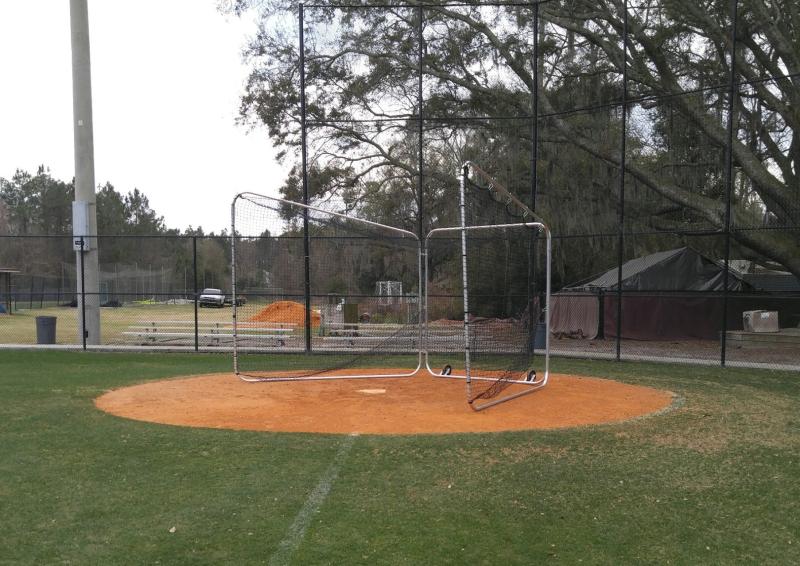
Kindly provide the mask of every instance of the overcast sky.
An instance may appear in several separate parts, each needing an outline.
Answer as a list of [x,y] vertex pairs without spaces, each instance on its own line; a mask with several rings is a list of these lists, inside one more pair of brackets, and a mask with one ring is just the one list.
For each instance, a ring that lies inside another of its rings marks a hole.
[[[110,182],[123,194],[137,187],[149,197],[152,208],[165,217],[167,227],[184,229],[190,225],[218,231],[229,225],[229,205],[235,193],[246,190],[276,195],[284,174],[273,158],[274,152],[263,129],[251,131],[235,124],[239,100],[247,74],[240,52],[255,28],[252,19],[241,20],[218,13],[215,0],[89,0],[94,120],[95,172],[97,185]],[[0,0],[0,177],[10,178],[18,167],[34,174],[39,163],[48,166],[54,177],[68,182],[74,175],[69,0]]]

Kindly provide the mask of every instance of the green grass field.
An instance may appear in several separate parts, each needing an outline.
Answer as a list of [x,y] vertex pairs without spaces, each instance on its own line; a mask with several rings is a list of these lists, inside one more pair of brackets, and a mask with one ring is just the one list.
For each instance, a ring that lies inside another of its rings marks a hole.
[[[189,429],[125,420],[96,411],[91,400],[108,389],[171,376],[229,370],[227,356],[0,351],[0,564],[538,564],[800,564],[800,375],[788,373],[678,366],[555,360],[555,370],[617,379],[672,390],[686,400],[684,406],[667,414],[621,424],[542,432],[408,437],[347,437]],[[307,511],[308,500],[321,504],[302,531],[295,521]],[[319,495],[320,478],[331,480],[327,498]],[[334,461],[339,476],[330,473]]]
[[[126,337],[123,332],[130,331],[132,326],[140,325],[152,322],[177,321],[188,325],[194,322],[194,308],[192,304],[141,304],[128,304],[120,308],[101,308],[102,344],[126,344],[142,343],[136,339]],[[17,344],[36,344],[35,316],[53,316],[57,318],[57,330],[56,343],[61,344],[80,344],[78,328],[78,308],[52,306],[39,309],[20,309],[10,316],[6,315],[0,316],[0,343]],[[197,311],[200,324],[231,321],[231,309],[202,308]],[[187,327],[186,332],[193,333],[193,328]],[[186,343],[194,343],[188,337]]]

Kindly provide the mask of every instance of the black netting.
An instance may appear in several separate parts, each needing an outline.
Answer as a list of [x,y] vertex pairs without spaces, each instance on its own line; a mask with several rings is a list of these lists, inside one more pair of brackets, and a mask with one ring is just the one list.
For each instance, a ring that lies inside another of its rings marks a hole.
[[[800,287],[800,199],[795,111],[797,73],[768,35],[747,32],[760,20],[744,3],[707,3],[702,10],[677,10],[669,3],[618,3],[579,1],[524,4],[516,2],[352,3],[297,6],[291,2],[264,12],[263,27],[248,51],[253,67],[242,106],[249,118],[265,122],[291,173],[272,187],[287,199],[301,201],[304,178],[311,200],[423,236],[433,228],[459,225],[457,170],[465,160],[485,165],[493,178],[546,219],[553,234],[552,352],[557,355],[615,359],[725,360],[745,364],[796,365],[797,304]],[[115,347],[232,348],[230,236],[208,237],[200,231],[149,233],[152,228],[106,231],[113,224],[99,215],[99,294],[88,302],[101,304],[102,344]],[[78,264],[70,236],[69,211],[48,205],[33,214],[27,204],[56,202],[24,175],[3,183],[0,208],[0,295],[0,341],[7,344],[35,342],[35,316],[58,316],[58,344],[80,344]],[[301,227],[280,214],[270,237],[240,229],[239,287],[259,308],[280,301],[296,302],[321,312],[347,301],[372,317],[402,318],[382,304],[371,306],[369,296],[420,293],[403,274],[383,273],[346,237],[311,239],[307,290]],[[505,233],[469,236],[476,319],[522,320],[519,306],[541,296],[542,240],[535,238],[530,292],[520,289],[522,266],[502,262],[507,249],[518,255],[521,244]],[[460,235],[438,235],[430,250],[429,340],[436,371],[463,353],[463,294],[459,274]],[[736,289],[703,288],[703,275],[675,261],[667,270],[649,270],[640,280],[656,278],[655,286],[617,289],[614,275],[687,247],[700,264],[748,283]],[[263,340],[265,351],[313,352],[303,363],[309,365],[339,337],[342,348],[368,343],[363,336],[310,336],[302,329],[287,340],[277,335]],[[742,321],[746,311],[777,313],[779,331],[746,333]],[[493,201],[477,212],[514,215]],[[485,332],[475,319],[475,335],[502,336],[502,327]],[[209,302],[201,298],[204,288],[218,291]],[[275,275],[273,265],[292,266]]]
[[546,333],[544,323],[546,264],[546,239],[537,227],[525,225],[536,220],[528,208],[515,198],[497,180],[472,165],[473,176],[465,179],[463,224],[453,228],[435,230],[428,241],[428,345],[430,362],[434,370],[468,377],[468,400],[482,402],[494,398],[512,382],[540,383],[544,375],[536,376],[535,353],[544,354]]
[[[335,214],[333,202],[323,204],[328,210],[307,208],[292,202],[245,193],[237,198],[235,206],[235,262],[237,293],[243,303],[237,310],[237,366],[240,374],[256,377],[305,377],[347,373],[352,367],[375,368],[371,373],[385,375],[414,373],[420,345],[419,289],[420,281],[418,240],[413,234],[372,223],[351,209],[347,217]],[[294,360],[291,370],[277,375],[269,374],[274,356],[281,353],[307,353],[308,357]]]

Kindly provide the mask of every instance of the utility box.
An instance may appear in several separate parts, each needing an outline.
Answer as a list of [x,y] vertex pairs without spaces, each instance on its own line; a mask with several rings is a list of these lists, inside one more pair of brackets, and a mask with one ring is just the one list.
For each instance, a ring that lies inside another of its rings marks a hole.
[[754,310],[756,311],[747,311],[743,312],[743,327],[745,332],[779,332],[779,320],[777,311]]
[[73,247],[74,251],[86,251],[96,248],[95,238],[89,236],[92,234],[90,217],[94,212],[93,208],[95,205],[86,201],[73,201],[72,206]]

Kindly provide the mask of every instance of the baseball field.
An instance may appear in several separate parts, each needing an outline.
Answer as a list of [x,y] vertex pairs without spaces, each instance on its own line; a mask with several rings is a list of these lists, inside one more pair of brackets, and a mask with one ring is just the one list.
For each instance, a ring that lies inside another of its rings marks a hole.
[[[588,376],[670,392],[675,399],[666,411],[612,423],[502,432],[431,434],[330,434],[244,430],[158,424],[116,416],[96,408],[96,399],[109,391],[181,377],[230,371],[230,358],[224,355],[134,354],[4,351],[0,353],[0,506],[0,564],[532,564],[536,563],[597,564],[787,564],[800,562],[800,380],[796,373],[581,360],[553,360],[555,373]],[[256,405],[272,383],[245,384]],[[334,410],[348,414],[348,400],[336,397]],[[275,357],[273,368],[297,360]],[[426,396],[426,382],[419,381],[419,396]],[[195,407],[186,402],[183,410],[190,415]]]

